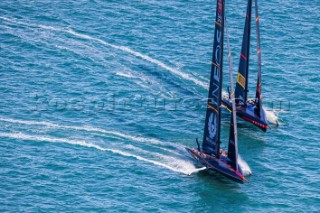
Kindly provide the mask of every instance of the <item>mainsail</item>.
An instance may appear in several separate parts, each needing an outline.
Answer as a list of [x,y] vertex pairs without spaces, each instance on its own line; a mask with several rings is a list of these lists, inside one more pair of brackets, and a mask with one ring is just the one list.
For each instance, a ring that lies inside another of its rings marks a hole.
[[252,4],[252,0],[248,0],[247,10],[246,17],[245,26],[243,35],[242,46],[241,50],[239,68],[237,78],[236,88],[235,93],[236,103],[242,105],[240,104],[245,104],[247,100],[248,86],[248,81],[249,59],[250,42],[251,24],[251,16]]
[[261,58],[260,39],[260,29],[259,22],[258,7],[257,0],[255,0],[255,7],[256,25],[257,44],[258,63],[258,73],[256,89],[255,106],[256,104],[255,113],[260,117],[261,117],[262,109],[262,98],[261,87],[262,83],[261,76]]
[[204,152],[211,154],[215,154],[217,158],[219,157],[220,143],[220,125],[221,119],[220,115],[221,111],[220,105],[221,105],[222,78],[223,52],[224,30],[224,12],[225,0],[217,0],[214,40],[213,53],[211,69],[211,74],[209,88],[209,92],[207,106],[205,124],[203,140],[202,148]]

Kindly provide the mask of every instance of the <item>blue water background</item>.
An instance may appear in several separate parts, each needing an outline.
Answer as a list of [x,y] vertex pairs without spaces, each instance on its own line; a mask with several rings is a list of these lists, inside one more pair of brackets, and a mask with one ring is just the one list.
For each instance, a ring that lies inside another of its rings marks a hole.
[[[0,211],[72,211],[119,211],[210,212],[214,211],[227,212],[313,212],[320,212],[319,153],[320,124],[319,101],[320,65],[319,61],[320,49],[320,1],[286,0],[259,1],[261,31],[263,98],[265,105],[277,112],[280,119],[280,127],[271,126],[266,134],[246,123],[239,121],[239,152],[252,171],[249,184],[239,185],[217,174],[204,171],[187,175],[197,170],[195,163],[184,150],[184,146],[194,146],[196,137],[202,138],[205,110],[203,102],[207,95],[214,27],[215,1],[153,0],[148,1],[136,0],[113,1],[89,0],[59,1],[1,0],[0,6]],[[234,74],[236,75],[246,7],[245,0],[236,0],[225,3],[233,57]],[[255,40],[253,37],[250,73],[250,95],[254,95],[257,68],[255,50]],[[229,115],[225,111],[222,123],[222,146],[226,146],[229,128]],[[225,60],[224,89],[228,86],[228,66]]]

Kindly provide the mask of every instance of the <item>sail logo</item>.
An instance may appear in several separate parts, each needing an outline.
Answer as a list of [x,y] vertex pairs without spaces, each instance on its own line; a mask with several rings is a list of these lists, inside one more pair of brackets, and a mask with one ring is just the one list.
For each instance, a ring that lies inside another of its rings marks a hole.
[[218,98],[217,94],[219,93],[219,89],[220,89],[219,85],[214,83],[213,85],[212,92],[212,94],[211,92],[213,98],[210,98],[209,101],[211,104],[211,105],[216,106],[218,107],[218,103],[217,102]]
[[244,90],[245,88],[246,80],[243,75],[242,76],[240,72],[239,71],[237,78],[237,83],[242,87],[243,87]]
[[209,137],[211,140],[214,139],[215,135],[216,137],[217,129],[217,123],[216,125],[217,120],[216,115],[213,114],[215,113],[211,113],[209,119],[208,127]]
[[213,98],[209,100],[212,102],[211,103],[216,105],[217,107],[218,105],[217,100],[219,99],[220,87],[220,83],[221,67],[220,69],[222,55],[221,52],[222,52],[221,43],[222,37],[222,33],[220,29],[217,29],[216,34],[216,46],[214,54],[214,61],[216,62],[213,62],[214,66],[213,71],[213,77],[215,81],[213,81],[212,86],[213,90],[212,90],[211,94]]
[[214,79],[218,82],[220,82],[220,78],[221,60],[221,32],[218,28],[216,35],[216,41],[217,43],[215,53],[215,64],[216,66],[214,68]]
[[218,3],[218,15],[216,21],[217,25],[216,26],[216,32],[215,39],[216,37],[215,53],[214,51],[215,58],[214,56],[215,63],[214,63],[215,65],[213,75],[214,73],[214,78],[219,84],[220,80],[221,67],[222,51],[221,45],[222,41],[222,30],[221,32],[222,24],[222,11],[222,0],[219,0]]
[[[223,18],[224,12],[224,0],[217,0],[217,6],[216,17],[215,24],[216,22],[214,38],[214,43],[212,63],[212,71],[210,87],[209,92],[208,109],[206,119],[207,124],[206,125],[207,130],[205,132],[205,138],[207,142],[214,146],[218,143],[218,131],[219,127],[217,121],[219,118],[219,109],[221,101],[220,99],[221,95],[221,84],[222,70],[223,48],[223,26],[224,16]],[[210,147],[213,148],[215,147]]]

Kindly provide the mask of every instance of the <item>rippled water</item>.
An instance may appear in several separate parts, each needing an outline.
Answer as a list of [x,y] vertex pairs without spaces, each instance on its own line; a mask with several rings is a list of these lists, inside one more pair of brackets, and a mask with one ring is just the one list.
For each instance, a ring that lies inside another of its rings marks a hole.
[[[266,134],[246,123],[239,121],[239,152],[252,171],[249,184],[239,185],[217,174],[199,170],[184,150],[184,146],[194,146],[196,137],[202,138],[205,110],[201,101],[206,98],[211,59],[214,24],[215,2],[207,0],[199,1],[166,0],[162,1],[114,1],[88,0],[66,1],[14,1],[2,0],[0,4],[0,128],[0,211],[20,211],[165,211],[194,212],[218,210],[223,212],[238,211],[242,212],[253,211],[320,211],[319,180],[319,140],[320,136],[319,89],[320,24],[319,19],[320,3],[316,1],[288,0],[260,1],[261,38],[263,69],[263,97],[266,105],[278,112],[281,124],[278,128],[272,126]],[[235,71],[238,63],[246,5],[244,0],[227,1],[226,7]],[[255,87],[256,57],[252,56],[250,80],[251,96]],[[228,114],[224,113],[222,136],[224,147],[228,136]],[[227,86],[228,78],[226,65],[224,80]]]

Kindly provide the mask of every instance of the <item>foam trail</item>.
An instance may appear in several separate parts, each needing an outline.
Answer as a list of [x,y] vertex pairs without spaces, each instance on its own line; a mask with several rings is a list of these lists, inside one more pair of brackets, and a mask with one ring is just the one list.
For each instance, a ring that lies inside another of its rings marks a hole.
[[[113,135],[123,138],[138,142],[147,143],[157,145],[166,146],[170,146],[176,149],[180,149],[182,148],[178,145],[173,143],[165,143],[153,138],[147,138],[135,136],[130,135],[115,131],[111,131],[100,128],[93,127],[89,126],[79,126],[59,125],[54,123],[43,121],[38,121],[22,120],[7,118],[1,118],[0,116],[0,121],[5,121],[5,122],[22,124],[29,125],[41,125],[46,126],[50,128],[69,129],[82,131],[95,132]],[[160,147],[157,148],[164,149],[167,151],[167,149]]]
[[139,57],[147,61],[157,65],[174,74],[183,78],[184,79],[191,81],[198,85],[204,87],[202,88],[207,88],[206,84],[199,80],[193,77],[188,74],[182,72],[167,65],[160,61],[149,56],[148,56],[124,46],[121,46],[113,45],[104,41],[100,39],[96,38],[76,32],[71,29],[70,28],[67,32],[75,36],[86,39],[91,40],[93,40],[105,45],[131,54],[137,57]]
[[39,25],[31,23],[27,23],[23,22],[13,19],[1,16],[0,15],[0,19],[2,19],[8,22],[15,23],[15,24],[27,26],[36,28],[40,28],[49,30],[58,31],[67,31],[64,28],[48,26],[44,25]]
[[72,30],[72,29],[68,29],[70,30],[65,31],[75,36],[85,39],[96,41],[107,46],[129,53],[137,57],[139,57],[147,61],[157,65],[172,73],[185,79],[193,82],[198,85],[204,87],[202,88],[207,88],[206,84],[199,80],[193,77],[188,74],[182,72],[167,65],[160,61],[149,56],[148,56],[124,46],[119,46],[111,44],[100,39],[89,36],[84,34],[78,33]]
[[[161,97],[163,98],[167,98],[168,99],[173,97],[173,96],[167,93],[168,95],[165,94],[161,92],[159,92],[163,90],[158,88],[162,87],[160,86],[162,85],[157,83],[159,82],[154,81],[149,78],[145,76],[141,73],[138,74],[133,72],[127,71],[119,71],[115,73],[117,75],[125,78],[132,79],[133,82],[138,85],[142,88],[149,90]],[[150,87],[150,85],[154,85],[156,83],[158,84],[157,89],[155,89],[152,87]],[[149,84],[146,84],[147,83]]]
[[206,89],[207,87],[207,85],[201,81],[193,77],[188,74],[182,72],[169,66],[158,60],[130,49],[130,48],[122,46],[114,46],[113,44],[113,47],[129,53],[141,58],[147,61],[155,64],[169,71],[174,74],[183,78],[184,79],[191,81],[200,86]]
[[246,162],[246,161],[243,160],[239,154],[238,155],[238,163],[241,168],[243,173],[245,176],[253,174],[252,173],[251,168],[249,166]]
[[138,160],[150,163],[161,167],[166,168],[175,172],[186,174],[189,174],[184,171],[183,170],[172,167],[169,165],[156,161],[148,159],[143,157],[119,150],[104,148],[98,145],[88,142],[81,140],[72,140],[59,138],[55,138],[44,136],[38,136],[30,135],[19,133],[0,133],[0,137],[4,137],[18,139],[24,140],[39,141],[45,142],[60,143],[65,143],[75,145],[98,149],[98,150],[111,152],[120,155],[128,157],[132,157]]
[[157,65],[170,72],[187,80],[191,81],[200,86],[206,89],[207,85],[203,82],[189,75],[167,65],[160,61],[149,56],[143,54],[139,52],[133,50],[127,47],[123,46],[114,45],[104,41],[104,40],[87,35],[80,33],[78,33],[73,30],[69,28],[69,29],[62,28],[43,25],[41,25],[26,23],[12,19],[0,16],[0,19],[6,20],[6,21],[18,24],[23,25],[34,27],[36,27],[48,30],[65,32],[81,38],[98,42],[102,44],[131,54],[135,56]]
[[105,129],[88,126],[77,126],[59,125],[54,123],[43,121],[38,121],[22,120],[7,118],[0,118],[0,121],[3,121],[11,123],[16,123],[30,125],[41,125],[46,126],[52,128],[69,129],[85,131],[93,132],[97,132],[101,133],[110,134],[122,137],[123,138],[127,138],[135,141],[142,142],[148,142],[159,145],[164,145],[164,143],[160,141],[155,139],[139,137],[127,135],[126,134],[114,131],[105,130]]
[[137,152],[142,153],[149,155],[151,154],[151,155],[161,159],[165,164],[169,165],[174,168],[175,168],[180,171],[183,171],[184,174],[190,175],[194,173],[196,173],[207,168],[203,167],[205,168],[196,168],[193,163],[193,162],[188,159],[187,158],[186,160],[184,155],[176,156],[175,157],[162,154],[156,152],[152,152],[141,149],[137,147],[135,147],[131,145],[127,145],[126,148],[137,151]]
[[168,165],[169,163],[171,167],[175,168],[180,171],[184,171],[182,172],[187,175],[192,175],[190,174],[196,173],[201,170],[204,170],[201,168],[202,169],[197,169],[192,162],[181,158],[170,157],[168,156],[166,157],[163,158],[163,159]]
[[133,76],[133,75],[122,72],[117,72],[116,75],[121,76],[127,78],[135,78],[135,76]]

